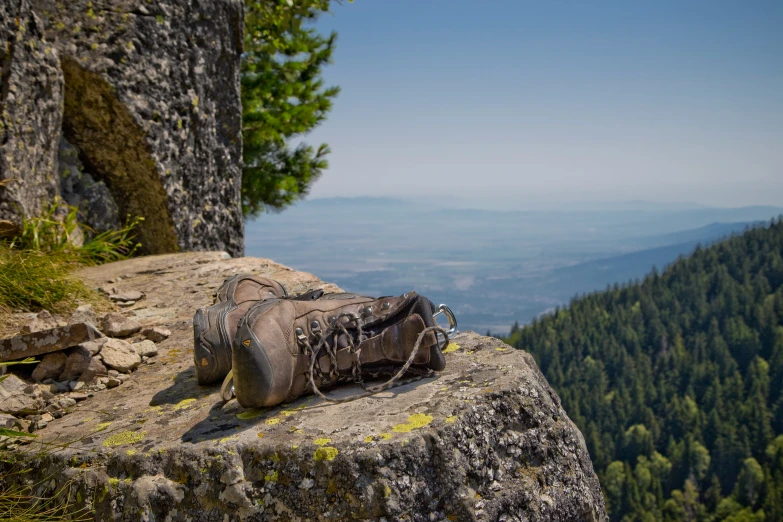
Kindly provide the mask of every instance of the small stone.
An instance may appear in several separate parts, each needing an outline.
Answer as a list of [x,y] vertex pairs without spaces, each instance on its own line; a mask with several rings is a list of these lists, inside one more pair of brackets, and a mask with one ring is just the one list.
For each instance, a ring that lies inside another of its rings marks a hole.
[[107,388],[106,384],[102,383],[98,383],[93,386],[95,390],[100,391],[104,390]]
[[70,391],[70,385],[68,381],[62,381],[64,382],[59,382],[57,383],[58,393],[62,393]]
[[56,320],[47,310],[43,310],[35,316],[36,317],[21,329],[21,334],[27,334],[49,329],[59,326]]
[[27,420],[23,419],[16,419],[13,428],[19,431],[25,432],[29,432],[30,430],[31,422]]
[[222,260],[227,260],[232,259],[232,256],[226,252],[221,252],[220,256]]
[[[51,391],[51,385],[38,385],[38,394],[42,399],[46,401],[51,400],[54,396],[55,391]],[[56,391],[56,385],[55,388]]]
[[171,335],[171,331],[166,328],[157,326],[153,327],[147,328],[141,331],[141,335],[146,339],[157,343],[162,341],[166,339]]
[[45,421],[46,422],[51,422],[55,419],[54,418],[51,414],[47,413],[45,413],[41,415],[41,420]]
[[127,372],[131,371],[139,366],[141,362],[141,358],[131,345],[124,341],[117,339],[111,339],[102,347],[101,356],[105,365],[122,372]]
[[111,377],[117,377],[119,374],[120,373],[116,370],[110,369],[108,371],[108,376]]
[[80,346],[88,350],[92,356],[97,355],[100,351],[103,345],[108,341],[109,337],[101,337],[103,338],[96,339],[92,341],[88,341],[81,344]]
[[112,337],[118,337],[122,338],[127,337],[141,330],[141,325],[136,320],[128,318],[116,313],[110,313],[105,316],[103,320],[103,329],[106,334]]
[[18,419],[13,416],[8,414],[0,413],[0,427],[5,428],[9,428],[9,429],[13,428],[15,424]]
[[110,300],[114,301],[123,302],[132,301],[134,302],[140,300],[144,297],[144,293],[135,290],[131,290],[109,295]]
[[74,381],[78,379],[85,370],[87,370],[90,365],[92,359],[90,351],[80,346],[70,349],[63,372],[60,376],[58,380],[63,381]]
[[299,485],[300,490],[301,489],[308,490],[312,488],[314,484],[314,480],[310,478],[304,478]]
[[94,325],[98,324],[97,316],[91,304],[89,304],[79,306],[76,310],[70,317],[67,324],[73,324],[81,322],[88,322]]
[[150,340],[144,340],[140,342],[131,345],[138,354],[143,357],[149,357],[157,355],[158,351],[156,346],[154,342]]
[[[69,395],[69,398],[75,401],[81,401],[85,400],[90,396],[86,393],[80,392],[74,392]],[[80,383],[78,384],[82,384],[84,383]]]
[[38,364],[32,373],[32,378],[37,381],[42,382],[59,377],[63,372],[65,368],[68,356],[62,352],[56,352],[45,355]]
[[109,377],[106,383],[106,387],[109,388],[114,388],[118,386],[123,382],[116,377]]
[[43,400],[33,394],[27,394],[26,391],[29,385],[15,375],[11,374],[2,381],[0,381],[0,413],[15,414],[22,414],[35,412],[41,408],[44,404]]
[[126,374],[119,374],[117,377],[117,379],[124,383],[125,382],[129,379],[129,376]]
[[68,408],[73,406],[77,403],[76,402],[75,398],[71,397],[63,397],[58,399],[63,408]]
[[99,384],[106,385],[109,379],[109,377],[98,377],[96,380],[97,384]]
[[[70,387],[72,391],[76,391],[80,390],[84,388],[85,384],[83,381],[71,381],[70,386]],[[73,395],[70,396],[73,397]]]
[[101,362],[97,357],[93,357],[90,362],[88,368],[84,370],[78,380],[85,383],[89,383],[94,381],[99,378],[106,376],[108,371],[107,369]]

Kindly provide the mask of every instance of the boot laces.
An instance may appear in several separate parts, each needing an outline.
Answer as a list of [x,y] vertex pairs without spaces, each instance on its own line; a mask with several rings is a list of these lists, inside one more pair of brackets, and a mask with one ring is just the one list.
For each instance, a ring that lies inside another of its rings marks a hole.
[[[368,338],[362,327],[361,318],[354,312],[343,312],[324,330],[313,332],[317,340],[314,348],[307,337],[300,339],[300,344],[310,359],[308,374],[309,383],[314,393],[326,401],[337,403],[343,403],[370,396],[400,385],[400,379],[407,373],[419,374],[405,383],[414,382],[433,375],[435,372],[431,369],[423,370],[411,367],[426,334],[433,331],[444,336],[446,346],[448,342],[448,334],[444,329],[438,326],[426,327],[419,335],[408,359],[401,367],[393,366],[377,368],[375,372],[366,372],[372,377],[392,373],[390,379],[381,385],[368,386],[364,383],[360,359],[361,351],[360,344]],[[320,381],[322,386],[347,379],[346,375],[339,374],[337,357],[338,339],[342,333],[347,340],[349,352],[351,356],[351,379],[357,384],[361,385],[364,391],[349,397],[341,398],[333,398],[326,395],[319,389],[316,380]],[[326,375],[318,362],[320,355],[324,350],[329,358],[330,366]],[[355,333],[349,332],[347,325],[355,324]]]

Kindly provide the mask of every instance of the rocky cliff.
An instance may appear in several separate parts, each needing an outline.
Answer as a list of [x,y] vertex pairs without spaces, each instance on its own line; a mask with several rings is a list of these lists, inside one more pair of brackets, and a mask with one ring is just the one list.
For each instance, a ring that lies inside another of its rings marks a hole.
[[[0,49],[0,128],[3,152],[0,162],[0,179],[17,179],[0,190],[0,219],[36,215],[53,196],[75,187],[71,176],[86,177],[85,191],[98,184],[105,185],[77,198],[85,215],[106,216],[101,209],[117,207],[121,216],[145,216],[139,232],[144,250],[150,254],[183,250],[223,249],[234,255],[243,252],[243,228],[240,204],[241,162],[241,105],[239,93],[239,62],[242,46],[242,4],[240,0],[191,1],[187,0],[144,1],[138,0],[11,0],[3,3]],[[81,171],[58,167],[58,149],[76,149]]]
[[[36,495],[48,495],[68,485],[60,499],[90,510],[96,520],[172,520],[209,521],[248,520],[502,520],[506,521],[605,520],[604,500],[580,431],[572,423],[530,355],[469,331],[458,335],[447,350],[447,369],[435,377],[410,383],[372,397],[343,404],[328,404],[309,396],[281,407],[245,411],[235,401],[221,402],[217,387],[198,387],[193,374],[191,318],[195,307],[211,303],[211,296],[226,277],[239,272],[252,272],[276,278],[293,294],[318,287],[333,292],[337,287],[261,258],[228,259],[219,253],[193,253],[148,257],[86,269],[81,274],[94,285],[113,293],[124,306],[121,315],[142,327],[166,329],[172,334],[155,346],[155,352],[113,388],[81,393],[77,400],[60,399],[60,415],[39,428],[37,441],[14,450],[33,471],[23,478]],[[357,390],[343,388],[332,393],[347,394]]]

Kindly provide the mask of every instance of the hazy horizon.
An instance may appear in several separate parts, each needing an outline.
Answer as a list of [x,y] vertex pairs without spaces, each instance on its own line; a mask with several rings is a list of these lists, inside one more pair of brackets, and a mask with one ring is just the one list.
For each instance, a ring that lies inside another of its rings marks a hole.
[[359,0],[334,6],[316,25],[322,31],[336,30],[339,35],[333,63],[325,69],[325,85],[339,85],[342,90],[325,122],[304,139],[315,146],[323,142],[331,145],[330,167],[312,188],[311,197],[378,195],[461,198],[502,206],[580,201],[652,200],[728,207],[780,203],[783,193],[783,69],[783,3],[771,1],[748,3],[721,1],[634,3],[611,1],[594,4],[568,2],[553,4],[503,0],[482,4],[460,0],[375,2]]

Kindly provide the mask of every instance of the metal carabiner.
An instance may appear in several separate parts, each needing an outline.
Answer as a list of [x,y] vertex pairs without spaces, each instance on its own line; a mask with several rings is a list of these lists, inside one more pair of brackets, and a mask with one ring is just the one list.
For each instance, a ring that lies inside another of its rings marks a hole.
[[449,324],[449,329],[446,333],[451,337],[457,333],[457,320],[452,310],[445,304],[441,304],[437,307],[437,311],[433,314],[433,318],[435,318],[442,313],[447,317]]

